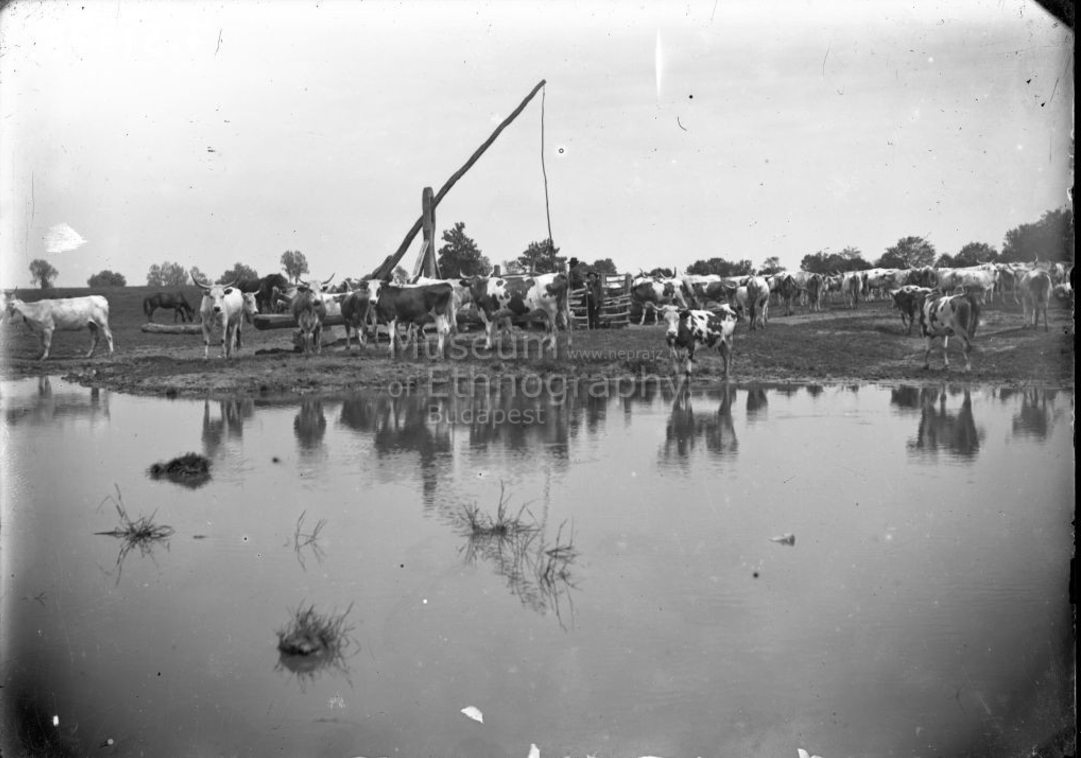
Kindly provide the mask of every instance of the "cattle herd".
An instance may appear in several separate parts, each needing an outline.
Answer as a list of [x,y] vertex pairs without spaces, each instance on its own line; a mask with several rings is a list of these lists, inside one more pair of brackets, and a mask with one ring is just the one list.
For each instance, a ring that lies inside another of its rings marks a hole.
[[[731,277],[709,275],[637,276],[630,281],[630,296],[641,312],[640,325],[651,311],[666,324],[665,338],[674,365],[685,356],[685,373],[692,373],[697,346],[719,350],[726,379],[731,369],[735,324],[747,320],[751,331],[767,328],[771,298],[791,316],[796,301],[818,312],[826,298],[839,299],[852,310],[862,301],[891,297],[909,334],[917,321],[926,340],[925,369],[934,339],[942,338],[945,367],[947,338],[955,335],[962,343],[966,371],[970,368],[969,355],[983,306],[1010,298],[1022,304],[1024,322],[1038,328],[1041,313],[1045,332],[1050,298],[1072,300],[1073,266],[1034,260],[1030,263],[988,263],[962,268],[873,269],[825,275],[802,271]],[[404,339],[416,338],[428,322],[435,325],[439,355],[444,357],[447,338],[456,334],[459,309],[472,307],[485,328],[485,347],[491,350],[498,327],[510,328],[510,322],[541,318],[545,331],[542,345],[557,354],[557,329],[565,328],[569,347],[573,323],[570,308],[572,281],[583,285],[588,329],[600,326],[596,316],[603,293],[595,275],[582,276],[575,271],[527,275],[485,276],[443,280],[420,278],[412,282],[346,279],[332,289],[333,277],[292,283],[278,273],[260,279],[213,284],[191,277],[203,294],[199,309],[206,359],[213,341],[221,346],[221,357],[231,357],[240,347],[243,322],[251,323],[256,313],[290,313],[295,322],[304,355],[321,351],[323,326],[329,316],[340,316],[346,331],[346,351],[352,351],[351,333],[356,333],[359,347],[382,325],[388,331],[391,357],[403,339],[398,327],[405,327]],[[102,333],[113,353],[108,301],[102,295],[26,302],[5,292],[3,317],[25,322],[42,341],[42,360],[48,357],[53,331],[90,329],[93,341],[87,357],[92,356]],[[146,298],[142,307],[149,321],[157,309],[173,309],[175,320],[193,321],[194,311],[181,292],[160,292]]]

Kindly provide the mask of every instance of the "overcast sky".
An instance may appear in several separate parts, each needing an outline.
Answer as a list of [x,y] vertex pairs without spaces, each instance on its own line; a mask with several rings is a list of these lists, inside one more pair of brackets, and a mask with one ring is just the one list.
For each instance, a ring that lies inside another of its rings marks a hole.
[[[238,260],[264,274],[279,270],[282,251],[303,251],[315,275],[364,275],[395,250],[418,215],[424,185],[438,189],[539,81],[545,79],[543,138],[553,239],[563,255],[613,259],[621,270],[688,264],[699,258],[750,259],[756,266],[772,255],[794,269],[805,254],[854,246],[872,261],[905,235],[925,236],[941,254],[978,241],[1000,248],[1006,231],[1065,205],[1074,96],[1073,33],[1034,3],[1017,0],[770,2],[759,0],[668,2],[298,2],[293,0],[198,2],[24,0],[5,7],[0,18],[0,274],[4,287],[29,285],[29,261],[43,257],[59,269],[59,286],[84,286],[89,275],[109,268],[142,285],[151,264],[172,260],[217,277]],[[540,93],[437,207],[440,231],[459,221],[493,263],[509,260],[548,235],[541,157],[542,98]],[[420,236],[404,260],[412,267]]]

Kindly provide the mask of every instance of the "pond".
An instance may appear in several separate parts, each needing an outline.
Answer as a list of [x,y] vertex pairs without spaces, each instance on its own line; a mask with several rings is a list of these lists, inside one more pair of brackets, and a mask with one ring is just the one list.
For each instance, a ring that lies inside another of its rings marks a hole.
[[[5,752],[84,755],[108,745],[109,755],[522,756],[536,743],[543,756],[795,756],[798,746],[823,756],[1016,755],[1072,724],[1072,636],[1068,584],[1073,506],[1072,392],[923,386],[741,386],[686,389],[665,384],[422,386],[335,398],[210,402],[133,397],[42,378],[0,383],[3,419],[2,658]],[[307,607],[342,622],[343,646],[317,663],[278,654],[279,632]],[[211,479],[199,487],[149,477],[150,465],[191,451],[211,459]],[[142,543],[106,534],[121,525],[120,507],[129,519],[172,529]]]

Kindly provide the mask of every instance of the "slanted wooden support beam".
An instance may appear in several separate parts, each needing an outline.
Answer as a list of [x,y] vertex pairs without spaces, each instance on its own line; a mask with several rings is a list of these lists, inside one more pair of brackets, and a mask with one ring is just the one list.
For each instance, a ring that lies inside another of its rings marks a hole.
[[[476,162],[501,133],[520,113],[541,88],[547,83],[542,79],[529,94],[507,118],[503,120],[490,136],[472,155],[462,167],[449,178],[432,200],[432,211],[454,185]],[[413,225],[396,252],[385,259],[384,263],[371,274],[371,279],[388,279],[421,228],[423,223],[423,214]]]

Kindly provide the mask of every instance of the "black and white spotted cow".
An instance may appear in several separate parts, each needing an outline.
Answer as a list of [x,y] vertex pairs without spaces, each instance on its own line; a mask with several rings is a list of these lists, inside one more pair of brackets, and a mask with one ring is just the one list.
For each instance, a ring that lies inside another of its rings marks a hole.
[[946,295],[939,290],[934,290],[925,297],[920,313],[921,332],[926,339],[925,364],[923,368],[929,370],[929,357],[933,341],[937,337],[942,337],[944,368],[949,369],[947,349],[949,336],[957,336],[962,340],[965,371],[970,369],[969,355],[979,322],[980,308],[979,298],[973,293]]
[[685,373],[689,376],[693,371],[695,351],[698,345],[717,349],[723,361],[723,378],[728,379],[732,361],[734,331],[737,320],[736,312],[729,305],[720,305],[715,311],[695,310],[680,310],[672,306],[665,307],[662,311],[663,317],[667,324],[666,339],[675,368],[681,354],[686,354]]

